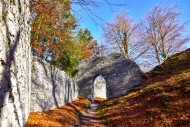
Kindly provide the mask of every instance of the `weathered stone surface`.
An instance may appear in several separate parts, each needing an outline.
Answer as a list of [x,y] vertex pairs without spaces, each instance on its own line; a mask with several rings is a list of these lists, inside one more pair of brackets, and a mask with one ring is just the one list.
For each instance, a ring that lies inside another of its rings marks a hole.
[[0,0],[0,127],[23,127],[28,117],[30,104],[30,97],[31,75],[31,59],[30,36],[30,23],[29,0]]
[[32,70],[32,85],[31,92],[31,111],[34,112],[39,111],[43,111],[58,107],[63,105],[77,98],[78,94],[78,89],[77,85],[65,72],[60,70],[49,64],[44,61],[43,61],[36,58],[33,59]]
[[[43,69],[42,64],[38,63],[33,63],[36,64],[36,72],[33,76],[33,80],[31,80],[32,75],[31,74],[32,67],[31,66],[31,58],[30,35],[30,21],[29,0],[0,0],[0,127],[23,127],[29,115],[30,107],[33,109],[30,111],[40,111],[50,109],[66,103],[76,98],[77,94],[77,86],[70,77],[64,72],[52,67],[50,72],[50,66],[44,63],[45,67]],[[32,97],[31,94],[31,81],[33,81],[32,92]],[[30,99],[32,100],[32,104],[30,104]],[[43,75],[47,74],[47,76]]]
[[74,78],[76,81],[79,87],[79,95],[82,95],[87,97],[92,96],[93,92],[92,86],[94,81],[96,77],[100,75],[104,77],[106,81],[107,97],[108,98],[110,98],[120,96],[124,94],[131,88],[140,84],[141,80],[141,75],[142,73],[138,65],[134,62],[130,60],[125,58],[123,55],[119,54],[110,54],[109,56],[105,57],[100,57],[92,58],[86,61],[83,61],[79,66],[79,71],[78,75]]

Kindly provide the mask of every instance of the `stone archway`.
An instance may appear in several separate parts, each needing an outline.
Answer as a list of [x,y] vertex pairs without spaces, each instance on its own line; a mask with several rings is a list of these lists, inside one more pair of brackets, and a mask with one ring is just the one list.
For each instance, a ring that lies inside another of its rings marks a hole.
[[79,66],[79,73],[74,78],[74,79],[78,85],[79,91],[79,95],[84,96],[90,98],[93,96],[92,93],[93,88],[91,87],[95,78],[99,75],[103,76],[106,81],[106,90],[107,98],[117,97],[123,95],[131,88],[140,84],[141,80],[141,77],[142,73],[138,65],[134,62],[130,60],[125,58],[122,54],[115,53],[105,57],[94,57],[80,63]]

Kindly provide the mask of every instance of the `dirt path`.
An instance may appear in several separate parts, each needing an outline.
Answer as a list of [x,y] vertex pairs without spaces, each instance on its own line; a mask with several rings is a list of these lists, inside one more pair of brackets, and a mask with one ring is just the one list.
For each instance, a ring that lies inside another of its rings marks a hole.
[[80,118],[80,125],[76,125],[73,127],[106,127],[96,115],[96,111],[98,106],[98,104],[91,104],[89,109],[86,109],[88,110],[82,112],[82,114]]

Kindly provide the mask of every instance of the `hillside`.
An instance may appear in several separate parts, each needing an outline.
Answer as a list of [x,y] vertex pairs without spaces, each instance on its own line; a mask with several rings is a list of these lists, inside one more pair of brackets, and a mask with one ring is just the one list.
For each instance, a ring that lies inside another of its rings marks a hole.
[[143,77],[143,82],[141,85],[130,90],[126,95],[119,98],[114,98],[110,100],[104,101],[98,109],[97,114],[108,126],[112,127],[132,127],[153,126],[158,127],[163,126],[176,127],[180,127],[184,126],[185,127],[190,126],[190,48],[180,53],[174,55],[164,62],[162,65],[155,67],[155,69],[147,73]]

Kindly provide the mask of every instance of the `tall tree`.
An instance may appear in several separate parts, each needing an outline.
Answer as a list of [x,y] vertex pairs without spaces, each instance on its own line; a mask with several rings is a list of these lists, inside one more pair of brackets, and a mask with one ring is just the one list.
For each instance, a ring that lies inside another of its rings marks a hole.
[[86,59],[90,57],[90,56],[94,54],[94,50],[93,52],[95,41],[94,42],[93,37],[88,29],[80,29],[76,35],[75,34],[65,43],[70,45],[64,45],[64,49],[62,49],[62,53],[60,57],[56,60],[54,65],[55,65],[61,69],[65,70],[71,77],[75,76],[75,75],[78,71],[77,67],[80,60]]
[[84,29],[80,29],[77,35],[78,41],[79,43],[88,44],[93,38],[93,36],[92,36],[90,31],[86,28],[87,29],[82,30]]
[[116,15],[115,20],[111,23],[106,24],[103,28],[104,32],[104,36],[107,42],[114,45],[119,51],[120,52],[125,55],[126,58],[135,60],[136,59],[144,53],[144,50],[143,52],[139,52],[137,51],[141,51],[142,45],[138,44],[136,40],[135,41],[136,32],[138,25],[139,24],[134,24],[132,19],[129,17],[129,13],[127,11],[123,11]]
[[32,15],[32,23],[31,40],[33,51],[40,56],[45,59],[51,57],[51,59],[55,59],[62,53],[62,49],[64,49],[66,45],[70,45],[67,43],[71,36],[71,31],[73,27],[75,24],[75,20],[74,16],[70,13],[71,8],[70,4],[70,0],[62,0],[64,1],[56,0],[31,0],[30,8]]
[[170,56],[179,51],[184,43],[186,43],[189,39],[189,37],[185,36],[184,33],[185,23],[180,23],[179,18],[180,20],[180,13],[176,11],[174,7],[166,7],[156,6],[149,12],[142,24],[139,28],[140,37],[142,43],[147,43],[145,44],[149,47],[149,51],[147,55],[151,57],[152,58],[156,58],[156,59],[159,65],[160,64],[164,61]]
[[77,44],[78,43],[79,43],[84,52],[83,51],[84,57],[84,59],[86,59],[90,57],[92,54],[93,56],[93,51],[95,46],[97,43],[94,39],[90,31],[86,28],[87,29],[80,29],[76,37]]

